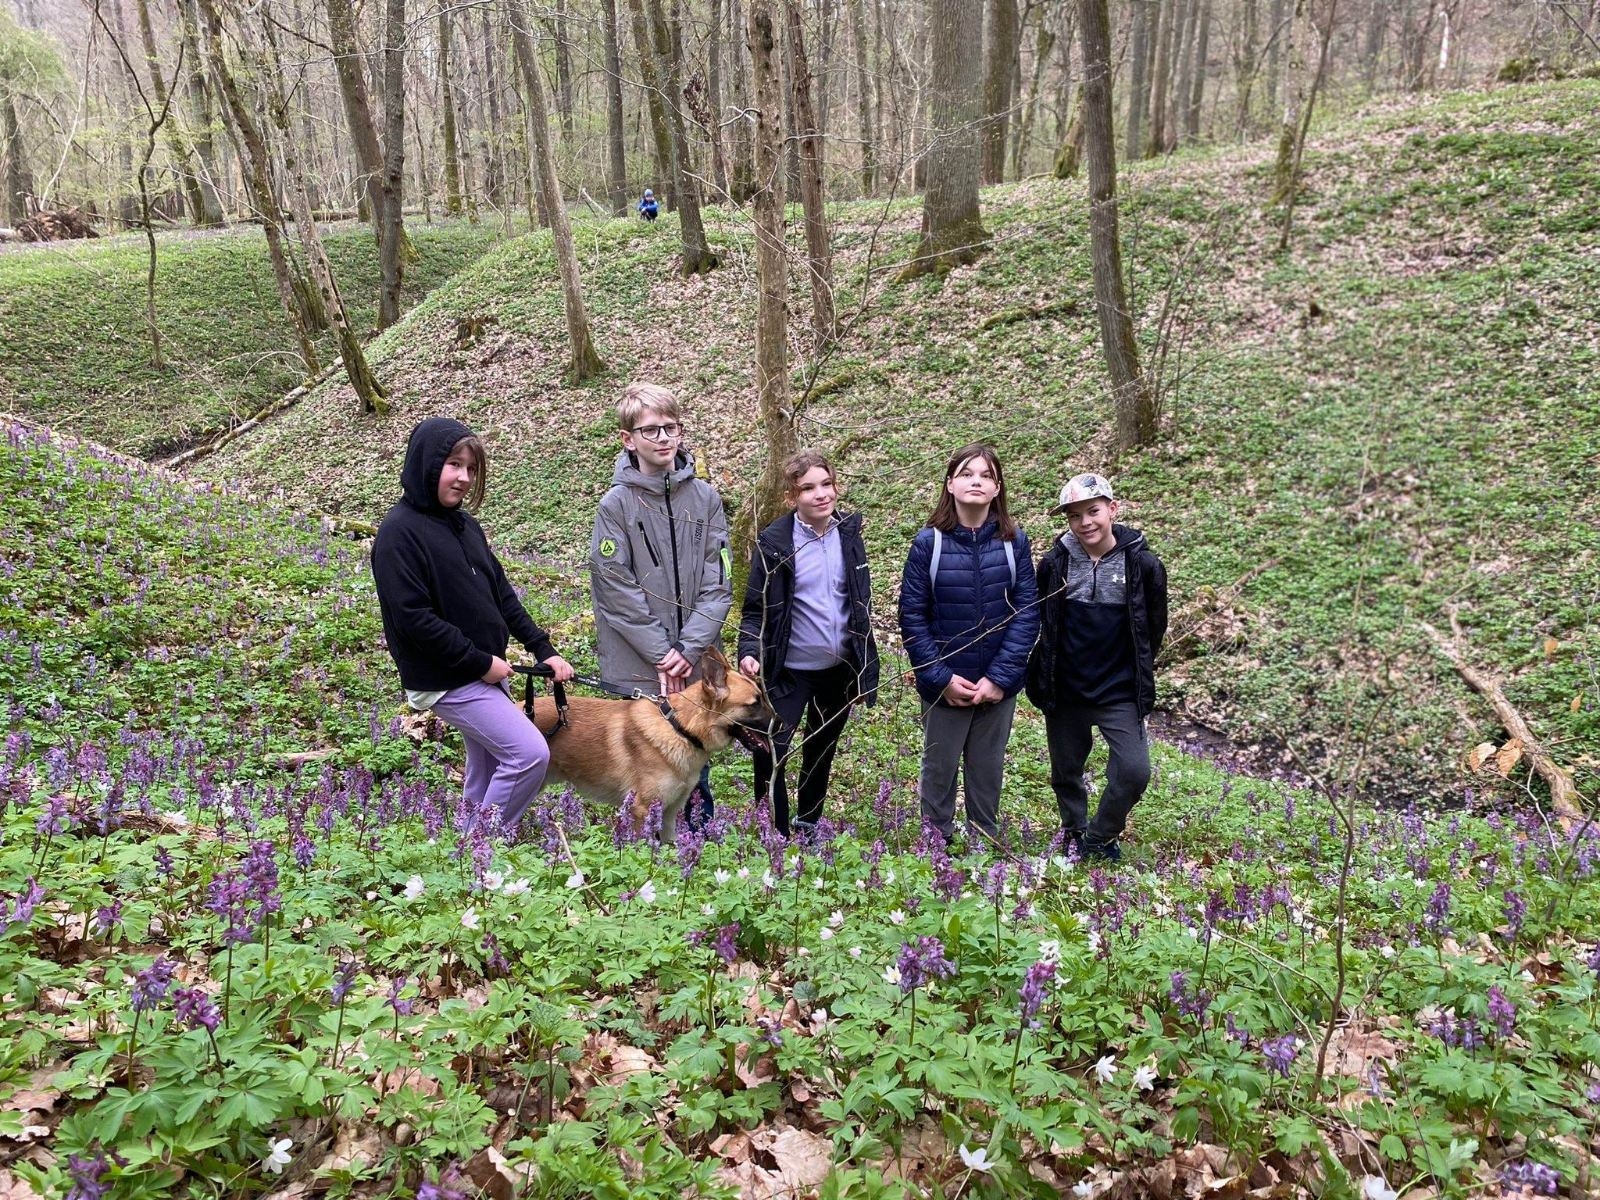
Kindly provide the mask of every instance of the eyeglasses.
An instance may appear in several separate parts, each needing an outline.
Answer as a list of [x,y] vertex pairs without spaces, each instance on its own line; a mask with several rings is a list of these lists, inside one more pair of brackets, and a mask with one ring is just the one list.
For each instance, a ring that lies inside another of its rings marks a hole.
[[659,442],[676,438],[682,433],[682,426],[677,423],[662,424],[634,427],[631,432],[652,442]]

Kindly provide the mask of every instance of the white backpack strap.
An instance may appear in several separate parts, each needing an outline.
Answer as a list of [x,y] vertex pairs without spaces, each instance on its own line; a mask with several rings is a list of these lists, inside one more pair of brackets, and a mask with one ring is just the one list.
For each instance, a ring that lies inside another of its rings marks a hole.
[[1011,589],[1015,589],[1017,581],[1017,571],[1014,545],[1013,541],[1008,540],[1003,543],[1010,573]]
[[939,529],[933,528],[933,547],[929,569],[930,594],[936,583],[942,552],[942,534]]

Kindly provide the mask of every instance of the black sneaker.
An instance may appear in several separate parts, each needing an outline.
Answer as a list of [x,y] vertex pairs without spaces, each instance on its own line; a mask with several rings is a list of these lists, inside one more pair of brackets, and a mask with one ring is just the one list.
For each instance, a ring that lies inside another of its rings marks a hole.
[[1114,864],[1121,862],[1122,852],[1119,842],[1115,841],[1103,844],[1091,842],[1086,839],[1081,844],[1080,853],[1085,861],[1109,862]]

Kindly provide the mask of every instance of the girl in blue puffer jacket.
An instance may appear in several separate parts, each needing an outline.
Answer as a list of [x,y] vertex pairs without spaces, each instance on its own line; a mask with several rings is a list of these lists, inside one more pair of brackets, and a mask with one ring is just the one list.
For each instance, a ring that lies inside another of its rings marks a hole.
[[989,839],[997,838],[1004,755],[1029,655],[1040,628],[1034,567],[1027,536],[1009,515],[1002,467],[992,446],[976,443],[961,447],[948,460],[943,486],[927,525],[913,540],[901,583],[898,620],[923,706],[924,743],[919,786],[923,819],[949,840],[953,833],[958,768],[964,778],[967,825]]

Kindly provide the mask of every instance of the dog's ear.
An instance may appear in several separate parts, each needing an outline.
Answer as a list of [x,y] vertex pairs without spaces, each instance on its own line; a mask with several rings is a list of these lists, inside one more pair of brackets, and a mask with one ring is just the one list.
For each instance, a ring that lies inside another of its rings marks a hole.
[[713,647],[705,652],[700,661],[703,682],[710,688],[713,698],[720,703],[726,700],[728,693],[728,677],[729,663],[720,649]]

